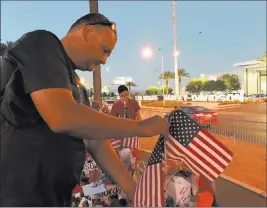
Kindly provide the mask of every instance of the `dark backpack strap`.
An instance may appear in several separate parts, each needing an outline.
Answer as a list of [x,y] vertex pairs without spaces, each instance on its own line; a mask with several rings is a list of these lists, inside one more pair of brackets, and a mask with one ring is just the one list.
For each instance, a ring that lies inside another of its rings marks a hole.
[[11,75],[8,82],[4,88],[2,90],[1,88],[0,95],[0,108],[1,122],[2,124],[2,121],[7,123],[12,126],[14,126],[6,117],[3,113],[2,110],[2,103],[4,99],[6,86],[8,86],[10,84],[10,80],[12,80],[12,78],[18,69],[16,69]]

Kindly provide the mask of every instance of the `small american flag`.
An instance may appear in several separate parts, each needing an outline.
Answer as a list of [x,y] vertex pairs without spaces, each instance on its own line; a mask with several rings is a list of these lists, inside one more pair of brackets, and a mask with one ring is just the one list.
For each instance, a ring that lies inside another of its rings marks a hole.
[[140,142],[138,137],[128,137],[130,138],[125,138],[121,140],[119,139],[111,139],[111,144],[114,150],[117,150],[123,148],[139,149],[140,147]]
[[134,198],[134,207],[164,207],[165,202],[164,195],[164,180],[165,176],[164,167],[164,137],[162,136],[161,135],[150,157],[147,165],[144,172],[141,177],[141,179],[137,185]]
[[178,110],[171,113],[169,118],[170,126],[170,133],[166,143],[167,147],[166,153],[169,159],[182,160],[195,174],[202,175],[208,179],[212,181],[219,177],[220,175],[226,168],[232,159],[233,153],[228,149],[212,135],[204,129],[203,129],[193,120],[182,111]]

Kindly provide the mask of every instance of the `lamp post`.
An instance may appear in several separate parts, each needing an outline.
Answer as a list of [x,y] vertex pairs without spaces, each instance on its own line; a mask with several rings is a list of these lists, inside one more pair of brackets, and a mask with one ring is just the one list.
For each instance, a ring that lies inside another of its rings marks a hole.
[[173,49],[174,63],[175,79],[175,90],[176,98],[177,102],[179,98],[179,85],[178,68],[178,56],[179,54],[177,50],[177,46],[176,33],[176,20],[175,5],[175,1],[172,1],[171,6],[172,4],[172,15],[173,31]]
[[[165,101],[165,97],[164,82],[164,78],[163,80],[164,76],[164,58],[162,53],[161,55],[161,66],[162,80],[162,85],[163,89],[162,87],[163,95],[163,106],[165,107],[166,102]],[[162,52],[162,49],[160,49],[158,50]]]

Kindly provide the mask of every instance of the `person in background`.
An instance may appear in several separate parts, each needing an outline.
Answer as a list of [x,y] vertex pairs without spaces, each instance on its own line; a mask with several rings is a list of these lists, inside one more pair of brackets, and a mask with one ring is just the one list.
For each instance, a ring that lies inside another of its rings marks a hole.
[[139,106],[138,102],[130,98],[128,88],[124,85],[120,85],[118,88],[119,100],[113,104],[111,112],[111,115],[118,117],[131,119],[134,120],[141,120],[140,106]]
[[[120,85],[118,88],[119,100],[113,104],[111,111],[111,115],[118,117],[135,120],[141,120],[142,118],[141,119],[140,107],[137,101],[130,98],[129,92],[128,88],[124,85]],[[133,167],[132,158],[137,151],[138,153],[138,149],[134,148],[123,148],[119,153],[120,157],[127,168],[132,174],[133,176],[134,172],[133,172],[136,167],[135,168]],[[136,139],[140,139],[137,136]],[[133,165],[136,166],[136,163]]]

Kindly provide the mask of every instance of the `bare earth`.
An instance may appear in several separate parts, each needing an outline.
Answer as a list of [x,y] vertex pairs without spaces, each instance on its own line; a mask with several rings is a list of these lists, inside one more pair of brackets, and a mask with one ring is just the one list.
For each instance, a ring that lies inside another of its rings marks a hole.
[[[235,146],[233,145],[233,141],[232,139],[216,136],[217,140],[218,139],[230,149],[234,153],[234,157],[232,161],[227,168],[223,174],[227,176],[242,182],[256,188],[261,190],[266,193],[266,176],[267,178],[266,169],[266,145],[261,145],[255,144],[243,141],[236,141]],[[152,151],[157,141],[158,137],[153,137],[149,138],[141,138],[141,149],[148,150]]]

